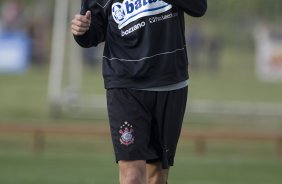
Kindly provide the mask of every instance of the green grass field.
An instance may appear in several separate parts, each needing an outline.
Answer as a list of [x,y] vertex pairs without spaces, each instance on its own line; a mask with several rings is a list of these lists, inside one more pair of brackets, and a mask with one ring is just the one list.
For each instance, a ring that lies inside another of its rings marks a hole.
[[[30,136],[22,136],[10,137],[10,135],[2,135],[0,138],[0,183],[7,184],[107,184],[113,184],[117,183],[118,177],[117,166],[114,162],[110,140],[106,138],[80,137],[71,137],[54,136],[47,138],[45,151],[41,154],[37,155],[31,152],[32,142]],[[282,180],[282,160],[274,155],[272,143],[266,142],[249,142],[249,143],[238,141],[231,142],[225,141],[214,141],[209,144],[206,156],[198,156],[193,153],[193,143],[182,139],[180,142],[176,160],[175,161],[175,166],[171,168],[169,183],[174,184],[267,184],[280,184]]]
[[[0,182],[4,184],[55,184],[101,184],[118,183],[117,167],[113,162],[112,156],[108,154],[99,155],[75,154],[55,154],[49,153],[39,157],[35,157],[29,154],[15,153],[1,153],[0,158],[1,164],[0,168],[1,174]],[[178,164],[171,169],[169,183],[176,184],[241,184],[280,184],[282,180],[281,174],[282,166],[282,162],[270,158],[266,159],[254,158],[241,158],[217,157],[209,156],[201,158],[190,156],[185,157],[183,156],[177,159]]]

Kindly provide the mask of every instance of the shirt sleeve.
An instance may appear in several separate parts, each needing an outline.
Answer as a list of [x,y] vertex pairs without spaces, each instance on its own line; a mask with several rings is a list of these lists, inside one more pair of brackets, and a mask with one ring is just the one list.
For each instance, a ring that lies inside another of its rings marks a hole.
[[74,38],[78,44],[82,47],[88,48],[89,47],[96,46],[100,43],[104,41],[105,41],[106,30],[107,26],[107,21],[104,10],[96,1],[86,0],[82,0],[81,3],[81,9],[80,14],[83,15],[89,10],[91,11],[91,24],[89,29],[85,34],[80,36],[75,36],[74,34]]
[[207,0],[162,0],[164,1],[171,4],[176,6],[182,9],[189,15],[195,17],[199,17],[204,15],[207,9]]

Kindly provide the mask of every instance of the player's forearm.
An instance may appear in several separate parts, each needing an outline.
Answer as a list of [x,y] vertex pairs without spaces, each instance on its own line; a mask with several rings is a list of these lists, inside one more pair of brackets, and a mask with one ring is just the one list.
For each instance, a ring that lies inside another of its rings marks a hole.
[[207,9],[207,0],[162,0],[168,3],[172,4],[182,9],[189,15],[195,17],[199,17],[204,15]]
[[78,44],[82,47],[87,48],[94,46],[96,46],[101,42],[103,41],[103,34],[99,32],[103,32],[101,31],[99,31],[96,27],[96,29],[92,27],[84,34],[79,36],[74,35],[74,38]]
[[90,41],[91,39],[91,34],[88,32],[85,33],[85,34],[77,36],[75,34],[74,37],[75,41],[82,47],[87,48],[91,47],[92,45]]

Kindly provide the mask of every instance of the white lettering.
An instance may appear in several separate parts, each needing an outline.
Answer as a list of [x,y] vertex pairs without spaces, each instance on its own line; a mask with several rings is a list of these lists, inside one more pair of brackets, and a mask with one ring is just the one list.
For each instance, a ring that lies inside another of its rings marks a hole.
[[118,24],[118,28],[121,29],[123,28],[132,22],[133,22],[143,17],[160,14],[165,12],[171,9],[172,5],[165,2],[161,0],[125,0],[121,3],[122,2],[117,2],[112,5],[112,14],[114,21]]
[[178,16],[178,13],[169,13],[171,14],[164,15],[157,17],[153,17],[149,18],[149,22],[152,23],[160,22],[161,21],[172,18]]
[[137,30],[141,29],[141,28],[146,26],[146,24],[143,20],[143,22],[139,23],[124,31],[121,31],[121,36],[124,37],[124,36],[129,34]]

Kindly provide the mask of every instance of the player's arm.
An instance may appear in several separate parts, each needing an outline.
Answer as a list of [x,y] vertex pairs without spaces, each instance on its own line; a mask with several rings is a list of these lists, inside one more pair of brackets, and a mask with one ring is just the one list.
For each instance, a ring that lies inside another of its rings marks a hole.
[[103,10],[95,1],[82,0],[82,4],[80,14],[75,15],[71,23],[71,29],[75,39],[78,44],[83,47],[89,47],[96,46],[100,43],[104,41],[105,41],[106,27],[107,24],[106,19],[104,15]]
[[189,15],[195,17],[199,17],[204,15],[207,9],[207,0],[162,0],[164,1],[171,4],[176,6],[182,9]]

